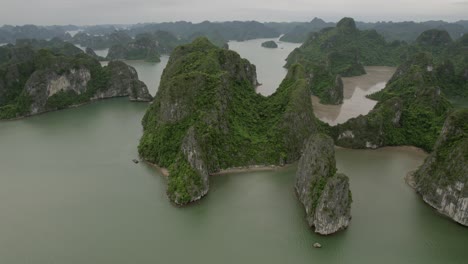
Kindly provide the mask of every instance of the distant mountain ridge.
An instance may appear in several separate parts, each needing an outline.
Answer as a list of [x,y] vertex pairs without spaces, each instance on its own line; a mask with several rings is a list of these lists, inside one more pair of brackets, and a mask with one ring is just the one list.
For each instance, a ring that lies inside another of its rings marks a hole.
[[[306,22],[267,22],[263,23],[256,21],[239,21],[217,22],[204,21],[200,23],[194,23],[185,21],[154,23],[142,23],[126,25],[120,24],[114,24],[83,26],[72,25],[56,26],[47,26],[27,25],[19,26],[5,25],[0,28],[0,43],[15,43],[16,39],[28,38],[43,39],[51,39],[55,37],[65,40],[71,40],[73,36],[68,31],[80,31],[96,38],[103,38],[117,31],[122,31],[132,37],[142,33],[149,33],[159,31],[168,31],[179,38],[193,40],[199,36],[207,36],[212,42],[215,36],[219,39],[240,41],[258,38],[274,38],[284,34],[281,41],[302,43],[310,32],[318,32],[324,28],[336,26],[336,22],[327,22],[317,17],[310,21]],[[437,29],[446,30],[453,39],[458,39],[463,34],[468,32],[468,20],[461,20],[456,22],[436,21],[432,20],[423,22],[406,21],[402,22],[393,22],[389,21],[383,22],[356,22],[357,27],[362,30],[374,29],[389,41],[398,40],[408,42],[413,42],[423,32],[430,29]],[[109,44],[100,48],[110,48]],[[90,47],[95,49],[98,47]]]

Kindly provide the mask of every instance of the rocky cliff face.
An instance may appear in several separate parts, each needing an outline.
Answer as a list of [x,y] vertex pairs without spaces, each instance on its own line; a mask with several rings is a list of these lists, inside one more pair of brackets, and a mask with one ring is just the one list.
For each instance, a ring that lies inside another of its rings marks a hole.
[[330,87],[331,88],[327,90],[327,97],[328,97],[331,104],[342,104],[343,102],[344,97],[344,93],[343,91],[344,87],[342,79],[340,75],[337,75],[335,78],[334,86]]
[[91,74],[90,70],[84,67],[80,67],[60,74],[51,69],[39,70],[34,72],[29,78],[24,88],[25,91],[31,99],[30,114],[38,114],[47,111],[46,105],[49,98],[59,93],[69,93],[78,96],[85,92],[88,83],[91,79]]
[[[96,59],[84,54],[69,56],[55,54],[46,49],[35,52],[31,49],[11,47],[10,60],[0,66],[0,119],[8,119],[22,117],[65,108],[81,104],[98,99],[127,96],[133,101],[149,101],[153,98],[148,92],[146,85],[138,80],[136,70],[122,62],[110,62],[108,66],[102,67]],[[27,52],[19,52],[23,50],[30,50]]]
[[296,175],[296,182],[295,186],[299,199],[305,207],[306,212],[306,216],[309,226],[315,227],[315,232],[324,235],[332,234],[347,227],[351,219],[350,213],[352,200],[348,177],[343,174],[336,173],[336,166],[334,149],[334,145],[332,139],[324,135],[317,134],[310,137],[306,144],[302,155],[299,161],[298,168]]
[[315,119],[313,115],[307,76],[302,66],[298,65],[291,67],[286,77],[275,94],[266,98],[254,92],[257,82],[255,66],[240,57],[237,53],[217,47],[204,38],[198,38],[191,44],[180,46],[174,50],[164,71],[155,101],[148,110],[143,120],[144,133],[139,146],[139,154],[147,160],[169,169],[168,188],[168,196],[174,203],[182,205],[196,200],[207,193],[208,187],[207,175],[223,169],[256,165],[281,165],[299,160],[304,141],[316,130]]
[[441,213],[446,215],[462,225],[468,226],[468,122],[468,110],[464,109],[451,114],[447,119],[433,151],[420,168],[413,174],[413,185],[419,194],[423,197],[424,201],[436,209]]
[[208,193],[209,187],[209,173],[208,168],[205,163],[206,155],[201,147],[194,127],[190,127],[183,139],[180,148],[180,153],[176,161],[171,168],[170,180],[168,186],[168,196],[176,205],[181,205],[196,201],[200,199]]

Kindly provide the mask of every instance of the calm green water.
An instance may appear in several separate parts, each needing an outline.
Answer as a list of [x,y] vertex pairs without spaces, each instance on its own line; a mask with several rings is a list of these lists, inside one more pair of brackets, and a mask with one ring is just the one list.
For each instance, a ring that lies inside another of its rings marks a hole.
[[[338,169],[349,175],[354,198],[352,223],[348,230],[331,237],[319,237],[307,228],[302,208],[296,199],[293,189],[295,166],[271,172],[257,172],[217,176],[212,177],[211,190],[208,196],[196,205],[185,208],[174,207],[167,201],[165,178],[152,168],[144,164],[135,165],[131,160],[137,156],[136,146],[141,133],[140,121],[147,105],[128,102],[124,99],[114,99],[73,109],[51,113],[17,121],[0,123],[0,211],[2,215],[0,223],[0,263],[436,263],[467,263],[468,230],[439,215],[423,203],[402,179],[407,171],[414,170],[425,156],[417,151],[397,148],[374,151],[337,150]],[[312,244],[317,241],[325,245],[321,250],[313,249]]]
[[[308,229],[302,208],[293,191],[295,166],[275,171],[240,173],[212,177],[210,194],[197,204],[184,208],[173,207],[167,200],[165,179],[153,168],[141,163],[137,165],[130,160],[137,157],[137,146],[141,133],[140,121],[147,107],[146,103],[131,103],[121,98],[15,121],[0,122],[0,263],[16,264],[29,263],[47,264],[56,263],[234,263],[465,263],[468,258],[468,229],[452,222],[425,205],[403,179],[407,172],[413,170],[422,163],[425,155],[417,150],[405,148],[388,148],[375,151],[337,150],[338,169],[350,176],[354,200],[351,226],[345,231],[329,237],[318,236]],[[139,76],[158,76],[154,68]],[[312,243],[319,241],[324,247],[320,250],[312,248]]]

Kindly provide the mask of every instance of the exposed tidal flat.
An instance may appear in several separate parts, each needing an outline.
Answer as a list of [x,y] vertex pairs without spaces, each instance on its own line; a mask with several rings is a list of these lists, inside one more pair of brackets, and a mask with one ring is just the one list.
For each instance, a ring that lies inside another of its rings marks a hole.
[[[436,212],[424,202],[404,181],[405,175],[422,164],[426,154],[417,149],[407,147],[387,148],[376,150],[353,150],[336,148],[337,170],[349,176],[353,197],[352,222],[348,229],[333,236],[321,237],[308,229],[303,209],[294,192],[295,165],[271,171],[253,171],[220,175],[211,178],[209,195],[193,206],[178,209],[169,203],[166,194],[166,179],[153,167],[143,163],[135,164],[131,161],[138,156],[136,147],[141,134],[141,120],[148,104],[135,104],[120,98],[14,121],[0,122],[0,211],[3,217],[0,226],[0,263],[445,263],[465,263],[468,256],[468,230]],[[141,80],[146,82],[150,91],[154,96],[163,65],[140,62],[142,68],[136,67]],[[252,42],[251,53],[264,48],[254,41],[245,41],[245,46]],[[312,247],[316,241],[324,246],[319,250]],[[269,65],[281,69],[282,64]]]
[[343,104],[337,105],[329,105],[321,104],[318,97],[312,95],[312,101],[314,108],[314,113],[319,119],[332,125],[343,123],[352,118],[361,115],[365,115],[372,110],[377,103],[377,101],[369,99],[365,96],[384,89],[387,82],[392,76],[396,69],[395,67],[370,66],[365,68],[367,74],[360,76],[343,78],[344,90],[343,88],[344,97]]

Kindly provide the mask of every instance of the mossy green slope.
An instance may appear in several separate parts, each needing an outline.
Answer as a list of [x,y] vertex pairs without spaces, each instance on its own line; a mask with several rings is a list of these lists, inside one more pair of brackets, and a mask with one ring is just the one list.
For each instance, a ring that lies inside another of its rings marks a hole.
[[316,129],[308,87],[308,80],[302,65],[293,65],[276,93],[266,98],[254,92],[257,83],[255,66],[234,52],[216,47],[205,38],[198,38],[193,43],[176,48],[172,54],[162,77],[160,86],[154,102],[148,110],[143,119],[144,133],[139,146],[139,154],[147,160],[169,169],[168,195],[171,200],[178,204],[184,204],[201,198],[208,190],[208,175],[226,168],[254,165],[280,165],[297,161],[304,142]]
[[385,66],[391,66],[398,65],[406,55],[406,49],[404,45],[399,43],[388,44],[376,31],[361,31],[357,29],[353,18],[343,18],[336,27],[330,28],[326,28],[316,33],[311,33],[307,41],[303,43],[301,47],[294,50],[288,57],[286,67],[298,63],[304,66],[307,72],[313,77],[312,82],[310,87],[313,94],[319,97],[322,103],[329,104],[340,104],[343,100],[343,93],[337,84],[341,82],[340,77],[358,76],[366,73],[363,65],[370,66],[374,65]]
[[287,61],[287,66],[296,63],[300,63],[306,66],[312,66],[321,63],[327,65],[331,62],[330,71],[335,74],[340,74],[343,76],[356,76],[364,73],[360,66],[364,65],[369,66],[395,66],[405,59],[395,55],[401,53],[400,43],[387,43],[383,37],[373,30],[363,31],[357,29],[353,18],[343,18],[336,27],[330,28],[326,28],[317,33],[312,33],[303,45],[290,54]]
[[453,108],[442,92],[443,83],[435,71],[432,57],[422,52],[400,66],[384,90],[370,96],[371,98],[380,101],[368,115],[354,118],[333,128],[333,134],[337,145],[353,148],[375,148],[384,146],[403,145],[413,145],[431,151],[439,134],[445,119]]

